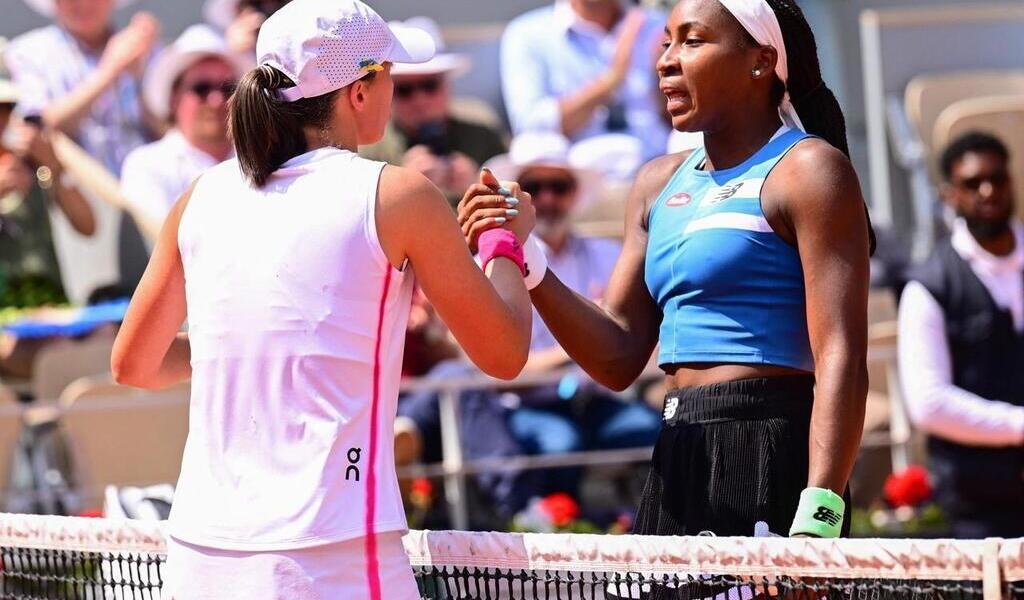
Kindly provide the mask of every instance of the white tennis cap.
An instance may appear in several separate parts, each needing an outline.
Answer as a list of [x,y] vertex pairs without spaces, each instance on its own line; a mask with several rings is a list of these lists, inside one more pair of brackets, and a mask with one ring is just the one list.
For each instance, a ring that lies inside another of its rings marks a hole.
[[368,72],[382,70],[384,62],[405,63],[422,63],[431,59],[436,51],[431,35],[421,30],[407,27],[391,27],[369,6],[358,0],[292,0],[266,20],[259,32],[256,49],[259,64],[265,64],[280,70],[296,83],[295,87],[279,90],[287,101],[316,97],[340,89],[363,77]]

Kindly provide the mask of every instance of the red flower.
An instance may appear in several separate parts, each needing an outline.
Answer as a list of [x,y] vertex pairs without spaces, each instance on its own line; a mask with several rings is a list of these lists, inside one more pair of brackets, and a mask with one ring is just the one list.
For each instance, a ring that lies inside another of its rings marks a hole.
[[433,496],[433,486],[430,480],[425,478],[419,478],[413,481],[409,497],[411,504],[415,507],[422,510],[429,509]]
[[552,523],[557,527],[564,527],[568,525],[578,517],[579,513],[579,507],[575,500],[567,494],[563,493],[556,493],[543,498],[540,502],[540,506],[544,513],[550,518]]
[[928,473],[923,467],[915,465],[909,467],[899,474],[891,474],[885,482],[883,490],[884,496],[888,504],[894,508],[904,506],[916,507],[920,505],[932,496],[932,488]]
[[433,484],[428,478],[419,478],[414,480],[412,486],[412,493],[420,495],[429,498],[433,498]]

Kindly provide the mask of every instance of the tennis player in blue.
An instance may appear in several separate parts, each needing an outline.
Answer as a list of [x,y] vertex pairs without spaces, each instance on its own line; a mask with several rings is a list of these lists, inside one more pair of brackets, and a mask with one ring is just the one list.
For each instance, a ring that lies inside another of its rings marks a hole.
[[[835,538],[848,529],[849,515],[844,497],[860,441],[866,393],[866,312],[871,231],[857,177],[849,160],[843,115],[837,101],[822,81],[813,34],[795,0],[680,0],[669,17],[663,53],[656,66],[674,129],[703,132],[704,146],[691,153],[669,155],[650,162],[638,174],[627,207],[624,248],[600,307],[565,288],[527,243],[528,286],[534,305],[562,346],[594,379],[614,389],[625,389],[640,374],[655,348],[669,385],[662,426],[633,532],[642,534],[693,535],[707,529],[721,535],[752,535],[756,521],[765,521],[775,533]],[[479,185],[467,191],[458,215],[469,242],[493,224],[501,199]]]

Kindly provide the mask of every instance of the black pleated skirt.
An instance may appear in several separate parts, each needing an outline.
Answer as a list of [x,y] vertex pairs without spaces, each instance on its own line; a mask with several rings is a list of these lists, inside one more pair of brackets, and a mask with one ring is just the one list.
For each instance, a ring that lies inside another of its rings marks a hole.
[[[666,397],[661,431],[655,447],[649,474],[641,498],[633,533],[651,535],[694,535],[708,531],[720,536],[752,536],[756,521],[765,521],[772,532],[787,536],[803,489],[807,486],[809,431],[813,399],[814,377],[797,375],[744,380],[673,390]],[[849,506],[843,525],[844,536],[849,528]]]

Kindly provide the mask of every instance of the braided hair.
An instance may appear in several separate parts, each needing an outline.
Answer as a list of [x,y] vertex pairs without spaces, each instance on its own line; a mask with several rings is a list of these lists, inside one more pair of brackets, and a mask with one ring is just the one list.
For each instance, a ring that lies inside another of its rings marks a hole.
[[[788,60],[788,79],[786,85],[791,101],[799,116],[806,132],[822,138],[849,158],[850,154],[844,115],[836,97],[823,81],[814,34],[802,11],[795,0],[765,0],[775,13],[785,43]],[[876,241],[866,205],[865,209],[870,239],[870,253],[874,253]]]

